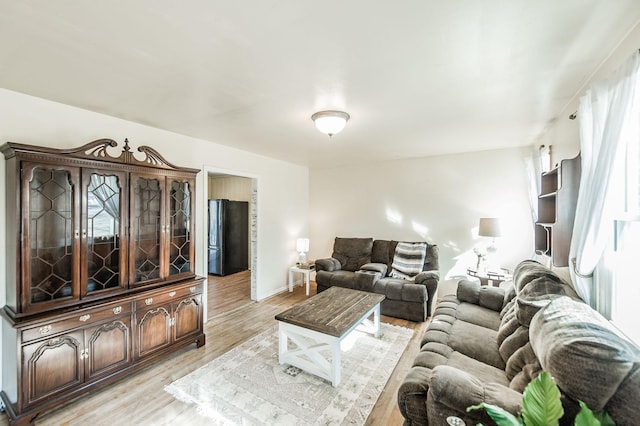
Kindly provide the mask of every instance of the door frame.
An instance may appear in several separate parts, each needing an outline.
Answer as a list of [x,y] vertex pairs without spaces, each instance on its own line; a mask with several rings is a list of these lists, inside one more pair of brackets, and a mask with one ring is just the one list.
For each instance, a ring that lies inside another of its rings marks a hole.
[[[208,228],[206,224],[208,219],[208,186],[210,174],[224,175],[247,178],[251,179],[251,192],[249,205],[250,241],[250,262],[249,260],[251,275],[251,294],[250,298],[253,302],[257,300],[257,268],[258,238],[259,238],[257,226],[258,220],[258,198],[259,176],[246,172],[209,166],[203,166],[204,177],[204,181],[201,187],[202,189],[200,193],[203,201],[203,213],[205,228],[208,233]],[[204,303],[204,317],[206,322],[208,315],[207,297],[208,297],[207,287],[205,284]],[[206,241],[203,247],[202,258],[206,264],[208,257],[208,249]]]

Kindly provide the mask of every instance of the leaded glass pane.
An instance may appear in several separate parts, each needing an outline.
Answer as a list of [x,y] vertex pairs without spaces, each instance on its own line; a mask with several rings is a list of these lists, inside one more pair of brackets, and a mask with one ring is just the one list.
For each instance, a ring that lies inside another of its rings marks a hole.
[[160,277],[161,205],[161,191],[159,179],[152,179],[138,178],[135,184],[134,219],[136,223],[135,230],[136,230],[135,241],[135,281],[138,282],[156,279]]
[[188,182],[183,182],[173,181],[171,185],[170,196],[170,257],[169,274],[173,275],[190,271],[190,250],[191,246],[190,225],[190,188]]
[[31,280],[30,284],[31,294],[31,303],[39,303],[72,296],[73,262],[73,191],[68,171],[39,168],[34,170],[33,178],[30,183],[30,207],[29,245],[31,253]]
[[87,292],[99,291],[119,286],[120,276],[120,196],[117,176],[109,175],[91,174],[87,195],[87,251],[88,273]]

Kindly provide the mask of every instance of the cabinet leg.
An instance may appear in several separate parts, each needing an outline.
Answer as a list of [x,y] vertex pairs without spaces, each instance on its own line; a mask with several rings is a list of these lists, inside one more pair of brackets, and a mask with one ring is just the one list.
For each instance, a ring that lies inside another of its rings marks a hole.
[[206,342],[206,336],[207,335],[203,334],[196,339],[197,347],[198,348],[204,346]]

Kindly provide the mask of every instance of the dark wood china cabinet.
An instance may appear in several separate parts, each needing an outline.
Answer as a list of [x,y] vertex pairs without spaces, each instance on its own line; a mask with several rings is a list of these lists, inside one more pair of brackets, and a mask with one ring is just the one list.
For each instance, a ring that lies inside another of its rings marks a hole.
[[3,389],[1,395],[12,423],[29,424],[42,412],[83,393],[95,385],[102,385],[177,349],[191,344],[204,345],[202,296],[204,278],[195,276],[195,227],[194,218],[196,169],[176,167],[150,147],[137,148],[143,159],[136,158],[126,141],[119,156],[111,155],[118,143],[109,139],[101,139],[75,149],[53,149],[8,142],[0,148],[6,159],[7,235],[6,305],[3,310]]

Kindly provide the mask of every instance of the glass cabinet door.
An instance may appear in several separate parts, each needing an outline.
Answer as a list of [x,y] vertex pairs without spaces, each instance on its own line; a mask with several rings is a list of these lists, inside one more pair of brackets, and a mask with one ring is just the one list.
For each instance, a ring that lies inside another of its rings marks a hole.
[[27,178],[23,179],[24,191],[23,205],[29,218],[29,225],[24,229],[23,250],[24,267],[23,304],[26,310],[44,308],[54,302],[77,299],[79,295],[79,220],[78,216],[79,198],[79,169],[32,164],[24,164],[23,172]]
[[131,175],[131,211],[130,252],[130,276],[134,284],[141,284],[162,278],[162,272],[161,268],[163,257],[162,250],[164,229],[163,214],[163,197],[164,177],[149,177],[138,175]]
[[83,182],[82,231],[83,243],[82,247],[83,257],[81,282],[87,284],[82,289],[82,296],[95,293],[122,288],[126,287],[126,247],[122,246],[125,234],[124,223],[126,223],[125,204],[123,189],[126,184],[126,174],[121,172],[92,170],[83,172]]
[[169,183],[169,255],[169,275],[176,275],[184,273],[192,273],[194,269],[193,267],[194,245],[192,239],[193,231],[192,227],[193,223],[191,215],[193,210],[193,204],[194,200],[192,195],[193,185],[193,181],[189,180],[170,180]]

